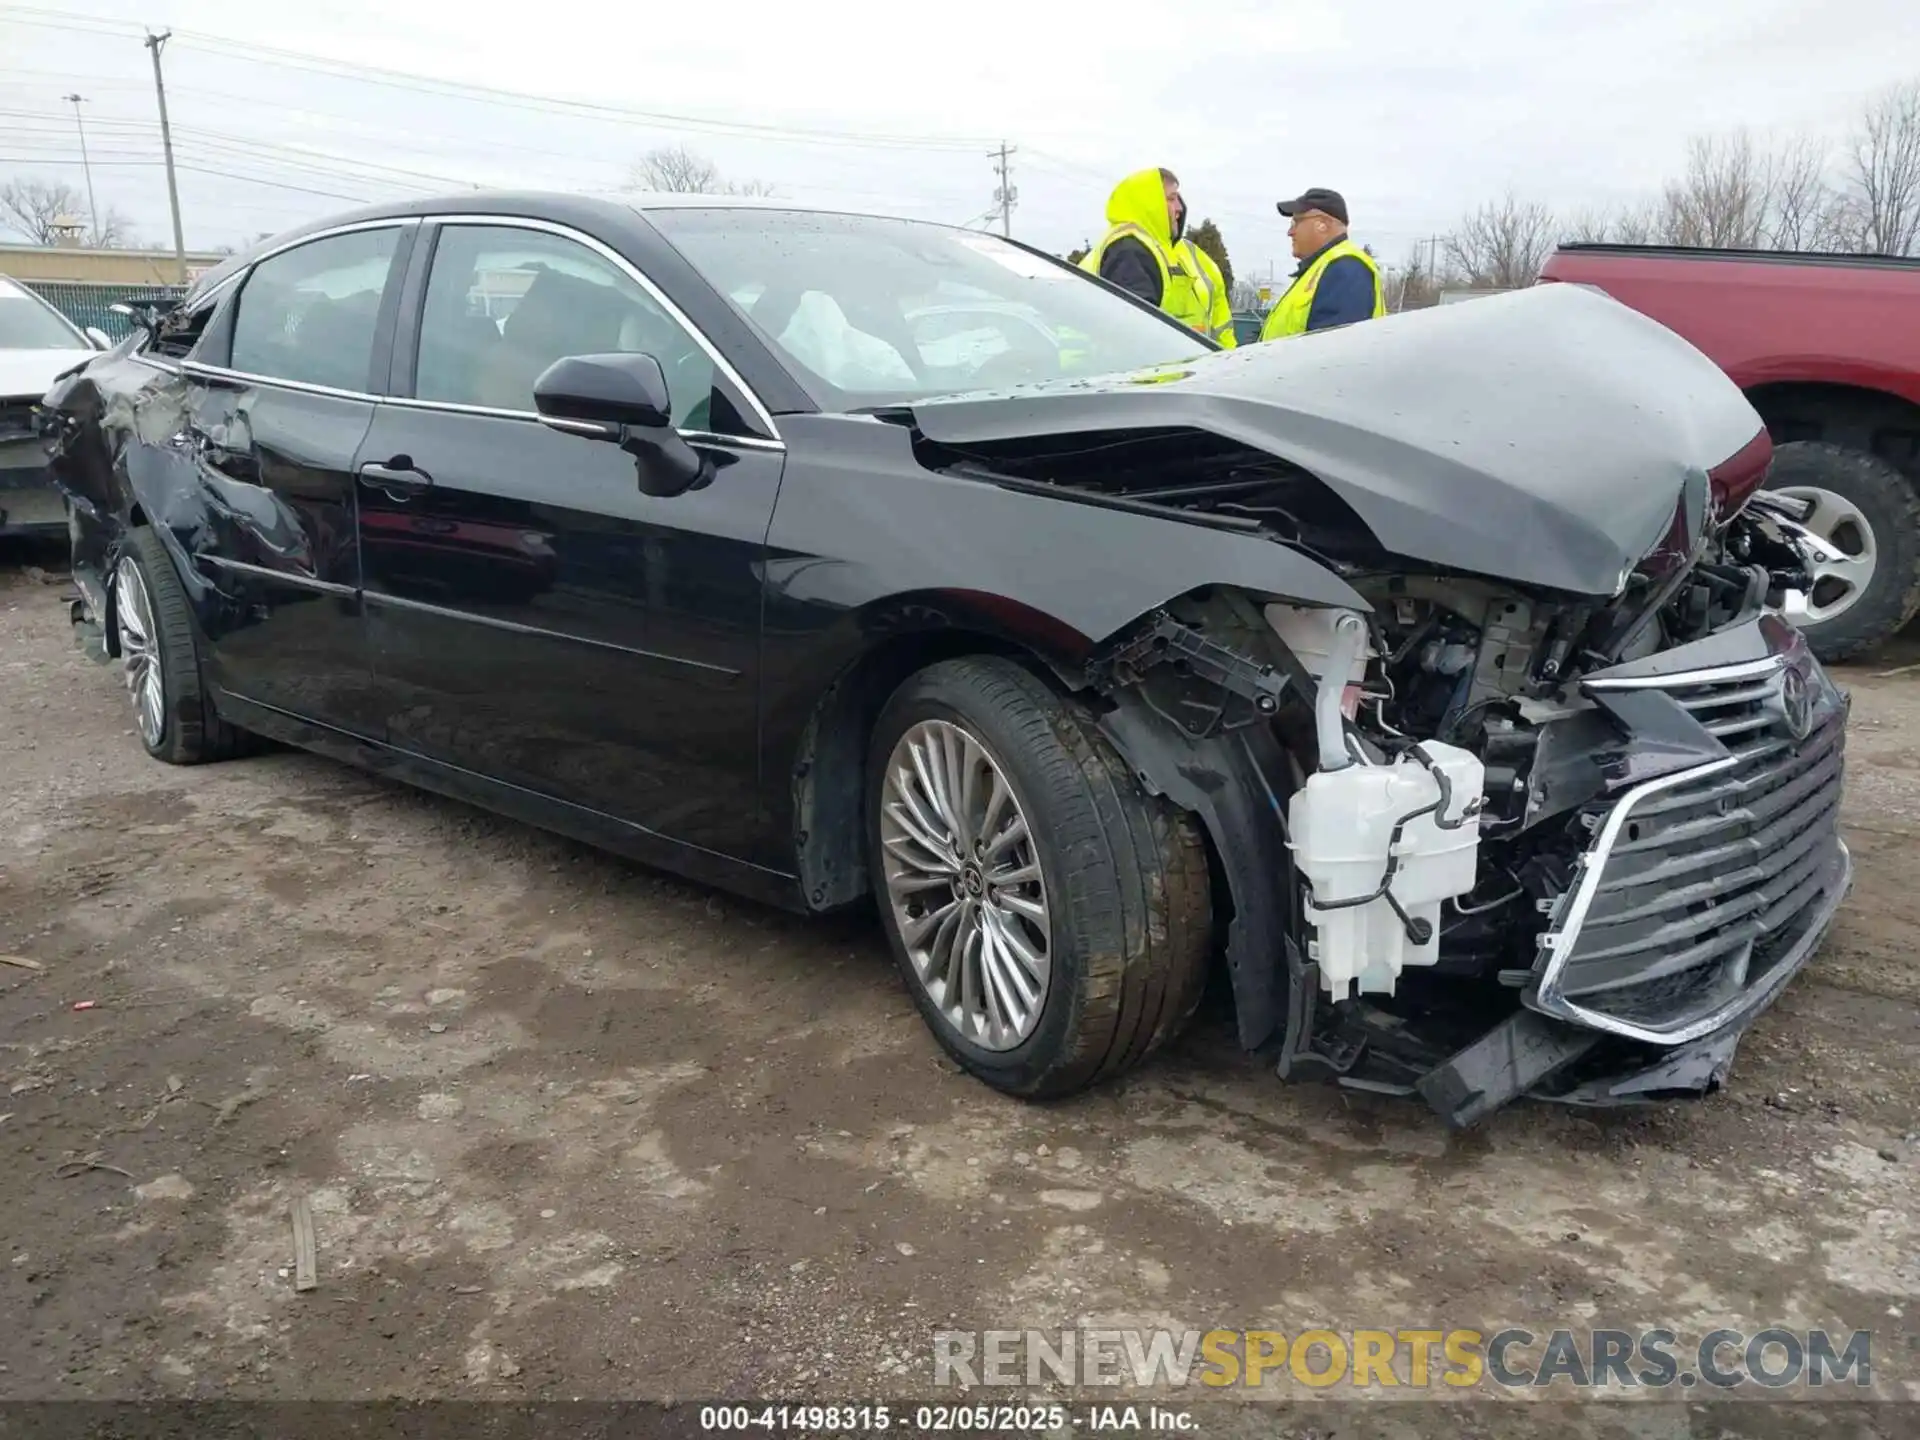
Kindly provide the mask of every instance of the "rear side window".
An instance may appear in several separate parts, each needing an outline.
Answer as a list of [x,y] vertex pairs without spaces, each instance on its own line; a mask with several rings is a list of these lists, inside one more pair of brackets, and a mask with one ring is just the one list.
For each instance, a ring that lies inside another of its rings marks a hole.
[[342,234],[311,241],[261,262],[244,283],[234,323],[230,367],[247,374],[354,391],[368,390],[379,311],[400,232],[396,227]]

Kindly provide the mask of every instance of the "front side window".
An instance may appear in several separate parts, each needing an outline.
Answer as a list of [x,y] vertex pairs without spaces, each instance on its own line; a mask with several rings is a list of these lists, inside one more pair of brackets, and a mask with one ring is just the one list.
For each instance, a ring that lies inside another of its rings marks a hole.
[[692,335],[622,268],[589,247],[567,237],[503,224],[445,226],[436,244],[421,323],[414,392],[417,399],[516,412],[534,412],[534,383],[556,360],[575,355],[621,353],[652,355],[660,364],[668,385],[674,425],[684,429],[726,429],[714,422],[714,362]]
[[817,403],[830,410],[894,403],[961,390],[1029,384],[1185,362],[1213,348],[1187,331],[1111,292],[1081,272],[992,235],[922,222],[757,208],[651,209],[647,217],[778,352]]
[[308,242],[262,261],[243,284],[234,321],[231,368],[248,374],[353,391],[368,391],[380,305],[400,233],[398,227],[345,233]]

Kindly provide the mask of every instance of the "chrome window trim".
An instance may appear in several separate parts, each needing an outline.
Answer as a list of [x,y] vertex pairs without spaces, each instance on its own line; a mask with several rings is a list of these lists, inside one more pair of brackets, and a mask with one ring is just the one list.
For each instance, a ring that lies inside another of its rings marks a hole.
[[[420,400],[404,397],[346,390],[244,372],[194,361],[169,362],[146,357],[134,357],[155,368],[170,373],[183,372],[203,378],[242,382],[251,385],[393,407],[542,424],[550,428],[572,430],[592,437],[606,428],[589,422],[558,422],[537,412]],[[787,449],[785,441],[676,427],[676,432],[685,440],[783,454]]]
[[[413,397],[377,396],[380,404],[396,407],[537,423],[553,428],[599,438],[608,428],[598,423],[543,416],[537,411],[418,399]],[[745,436],[676,427],[676,432],[686,439],[725,444],[742,448],[784,453],[787,447],[784,441],[752,435]]]
[[251,385],[368,403],[382,403],[384,397],[367,392],[342,389],[307,382],[268,376],[189,360],[179,362],[179,367],[183,372],[204,378],[244,382]]
[[1587,678],[1581,682],[1587,689],[1604,690],[1665,689],[1724,683],[1767,677],[1791,664],[1791,654],[1779,653],[1757,660],[1661,675]]
[[236,271],[205,291],[197,293],[190,293],[182,298],[182,305],[198,305],[214,299],[239,284],[239,282],[251,274],[254,266],[249,265],[244,268]]
[[[242,270],[208,291],[209,295],[230,284],[250,276],[262,264],[300,246],[341,235],[386,228],[402,229],[419,226],[422,222],[419,216],[392,216],[385,218],[350,222],[302,234],[255,255]],[[205,296],[189,296],[195,300]]]
[[552,235],[584,245],[624,273],[664,310],[667,315],[687,333],[746,400],[769,438],[778,442],[782,438],[770,410],[722,352],[654,282],[617,250],[580,230],[557,222],[526,217],[462,213],[423,216],[424,222],[444,226],[476,226],[504,229],[523,229]]
[[[763,401],[706,335],[644,273],[605,243],[559,222],[509,215],[460,214],[401,217],[355,222],[308,234],[261,254],[245,268],[193,300],[197,303],[249,279],[258,265],[305,244],[349,233],[427,224],[480,226],[546,233],[579,243],[610,262],[655,301],[673,322],[680,326],[739,391],[771,436],[730,434],[675,427],[685,440],[784,454],[787,447]],[[340,399],[415,409],[550,424],[538,411],[484,406],[330,387],[188,359],[176,360],[137,351],[130,357],[158,370]]]
[[[1792,971],[1774,977],[1769,983],[1742,991],[1707,1014],[1680,1026],[1665,1029],[1638,1025],[1565,999],[1558,983],[1599,887],[1605,863],[1636,807],[1646,799],[1731,769],[1740,763],[1739,756],[1729,756],[1646,782],[1623,795],[1610,812],[1596,840],[1581,857],[1580,877],[1571,896],[1565,920],[1540,939],[1548,957],[1535,992],[1534,1007],[1546,1015],[1571,1021],[1608,1034],[1667,1047],[1682,1045],[1717,1031],[1742,1014],[1758,1008],[1790,978]],[[1850,856],[1844,840],[1836,839],[1843,863],[1850,865]],[[1726,670],[1751,670],[1751,664],[1695,673],[1720,675]]]

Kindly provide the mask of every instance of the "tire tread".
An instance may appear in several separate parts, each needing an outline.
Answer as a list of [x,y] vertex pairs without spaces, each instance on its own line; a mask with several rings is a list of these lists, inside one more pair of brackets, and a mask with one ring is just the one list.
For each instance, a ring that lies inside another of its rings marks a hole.
[[159,655],[169,712],[159,748],[149,747],[157,758],[176,765],[210,763],[237,757],[249,751],[252,737],[220,717],[203,678],[191,605],[165,545],[154,530],[143,525],[127,532],[126,548],[140,569],[154,614],[155,644]]
[[[1002,657],[974,656],[940,662],[908,680],[887,707],[875,732],[873,774],[878,775],[898,735],[922,717],[928,704],[951,710],[990,730],[997,751],[1008,737],[1024,751],[1022,762],[1039,776],[1041,794],[1026,796],[1029,824],[1047,831],[1066,893],[1049,899],[1055,914],[1055,976],[1071,946],[1078,980],[1058,1051],[1017,1071],[983,1066],[953,1043],[925,1000],[888,922],[897,960],[931,1028],[955,1059],[996,1087],[1032,1098],[1058,1098],[1100,1083],[1137,1066],[1175,1036],[1196,1011],[1204,989],[1212,939],[1211,890],[1206,849],[1194,818],[1146,792],[1085,711],[1021,665]],[[885,913],[884,880],[875,866],[875,895]]]

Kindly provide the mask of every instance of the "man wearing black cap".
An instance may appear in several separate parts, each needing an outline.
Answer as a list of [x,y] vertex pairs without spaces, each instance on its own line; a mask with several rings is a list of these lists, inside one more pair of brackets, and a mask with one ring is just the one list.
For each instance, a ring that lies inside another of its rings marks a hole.
[[1260,336],[1263,341],[1300,335],[1379,317],[1386,313],[1383,282],[1373,258],[1347,236],[1348,212],[1343,196],[1333,190],[1317,187],[1276,205],[1280,214],[1290,219],[1289,233],[1293,254],[1300,262],[1289,287],[1267,317]]

